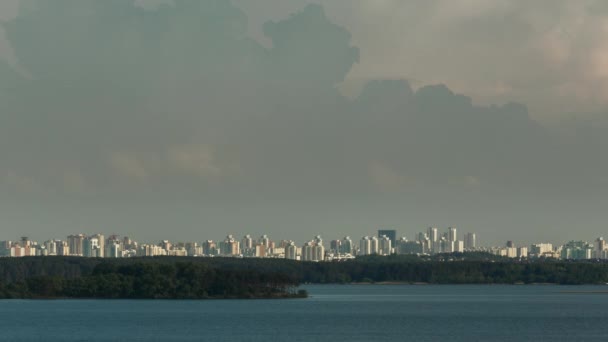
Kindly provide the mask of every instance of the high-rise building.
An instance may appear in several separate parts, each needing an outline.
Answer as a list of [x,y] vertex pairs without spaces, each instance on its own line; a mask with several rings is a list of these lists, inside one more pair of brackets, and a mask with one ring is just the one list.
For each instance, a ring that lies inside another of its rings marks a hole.
[[541,257],[545,254],[553,252],[553,247],[551,243],[537,243],[539,244],[535,244],[531,245],[530,250],[529,252],[535,257]]
[[438,228],[434,227],[429,227],[428,230],[428,238],[429,238],[431,242],[437,242],[439,238],[438,233]]
[[380,229],[382,230],[378,230],[378,238],[385,236],[389,238],[392,246],[395,246],[397,239],[397,235],[396,230],[388,229]]
[[313,249],[314,243],[310,241],[303,244],[301,251],[301,260],[304,261],[312,261],[313,259]]
[[203,254],[202,251],[202,247],[196,242],[188,242],[185,244],[185,248],[187,252],[188,256],[199,256]]
[[454,242],[458,240],[457,235],[457,228],[455,227],[449,227],[448,230],[448,240]]
[[240,245],[240,252],[243,256],[248,257],[256,256],[255,255],[255,248],[256,244],[254,240],[250,234],[244,236],[241,240]]
[[518,247],[517,250],[517,257],[520,258],[527,258],[528,256],[528,248],[526,247]]
[[83,243],[85,238],[85,234],[78,234],[76,235],[72,235],[68,236],[68,243],[69,247],[70,255],[77,256],[82,256],[84,255],[83,250]]
[[100,234],[95,234],[91,236],[99,241],[98,242],[98,248],[97,253],[98,253],[97,257],[104,257],[105,247],[105,240],[104,235]]
[[47,255],[54,256],[54,255],[58,255],[57,250],[58,250],[56,241],[52,240],[49,240],[45,242],[44,245],[47,251]]
[[371,244],[371,254],[378,254],[379,252],[379,241],[377,237],[374,236],[370,238]]
[[302,248],[301,253],[301,260],[306,261],[323,261],[325,258],[325,252],[321,237],[316,235],[313,240],[305,243]]
[[203,255],[211,256],[213,255],[217,255],[218,253],[216,243],[212,240],[207,240],[202,244],[203,250]]
[[270,240],[268,236],[266,235],[262,235],[258,241],[258,244],[262,245],[268,248],[270,245]]
[[602,238],[604,237],[600,237],[596,239],[594,245],[594,254],[595,258],[602,259],[603,259],[603,251],[607,250],[606,249],[606,241]]
[[228,235],[224,241],[220,242],[220,253],[221,255],[230,256],[234,256],[239,255],[240,251],[240,243],[234,239],[233,235]]
[[99,251],[100,247],[99,240],[98,238],[94,236],[89,236],[91,237],[86,237],[83,241],[83,253],[82,255],[86,257],[100,257],[100,253]]
[[561,259],[571,259],[576,260],[587,259],[591,259],[593,254],[593,246],[583,241],[571,241],[562,246],[561,252]]
[[56,245],[57,249],[57,255],[64,256],[66,256],[71,255],[70,250],[69,244],[67,241],[55,240]]
[[513,241],[510,240],[506,242],[506,247],[508,248],[512,248],[516,247]]
[[353,243],[350,237],[348,236],[347,236],[343,238],[341,242],[340,247],[339,253],[342,254],[353,254]]
[[477,245],[475,244],[477,243],[476,238],[476,234],[474,233],[466,233],[464,239],[464,246],[465,250],[472,250],[476,249]]
[[335,239],[337,240],[331,240],[330,243],[330,252],[335,253],[340,253],[341,247],[341,240]]
[[451,253],[455,252],[455,242],[448,239],[442,238],[440,242],[440,253]]
[[397,240],[397,243],[395,247],[395,253],[400,254],[421,254],[425,253],[424,246],[423,242],[417,241],[409,241],[404,237],[400,238],[402,239]]
[[105,250],[104,257],[111,258],[118,258],[122,257],[122,250],[121,243],[117,240],[109,240],[107,244],[105,246]]
[[325,252],[324,247],[322,244],[315,244],[313,247],[313,261],[323,261],[325,256]]
[[514,258],[518,257],[518,253],[517,248],[513,246],[514,247],[506,247],[506,256],[510,258]]
[[313,240],[314,243],[318,245],[323,245],[323,241],[320,235],[316,235]]
[[254,249],[254,256],[257,257],[266,257],[267,255],[267,251],[269,250],[265,245],[261,244],[256,244],[255,248]]
[[379,249],[378,254],[383,255],[388,255],[392,254],[392,246],[390,238],[385,235],[382,235],[378,240],[379,245]]
[[419,232],[417,236],[417,241],[421,242],[429,239],[427,234],[422,232]]
[[291,241],[285,248],[285,258],[287,259],[296,260],[297,258],[297,248],[295,242]]
[[172,249],[173,248],[173,244],[168,240],[164,240],[160,242],[160,247],[166,251],[168,251]]
[[359,253],[361,255],[368,255],[372,254],[371,242],[371,238],[369,236],[365,236],[360,240]]

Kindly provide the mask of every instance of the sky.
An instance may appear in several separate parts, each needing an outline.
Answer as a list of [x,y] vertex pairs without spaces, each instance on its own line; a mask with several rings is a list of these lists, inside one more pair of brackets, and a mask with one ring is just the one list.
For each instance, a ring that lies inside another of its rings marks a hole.
[[0,2],[0,239],[15,239],[24,234],[40,241],[79,232],[129,235],[141,241],[222,239],[226,234],[267,234],[276,239],[294,239],[300,244],[320,233],[327,240],[349,235],[355,239],[375,233],[378,228],[393,228],[410,239],[428,226],[457,226],[460,233],[477,232],[481,243],[499,245],[510,239],[521,244],[545,241],[559,243],[572,239],[590,240],[607,234],[608,176],[608,8],[603,1],[540,0],[536,1],[365,0],[136,0],[7,0]]

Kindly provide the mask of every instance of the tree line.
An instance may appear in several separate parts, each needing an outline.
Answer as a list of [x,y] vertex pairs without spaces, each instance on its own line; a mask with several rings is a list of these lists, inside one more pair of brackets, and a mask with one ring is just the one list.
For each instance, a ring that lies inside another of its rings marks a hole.
[[284,259],[155,257],[141,258],[109,259],[70,257],[44,257],[0,258],[0,298],[33,298],[37,297],[98,298],[264,298],[297,296],[297,286],[302,283],[320,283],[395,282],[441,284],[521,284],[543,283],[566,284],[608,284],[608,263],[586,261],[528,260],[522,261],[493,256],[485,253],[465,253],[422,257],[401,255],[360,257],[354,260],[330,262],[302,262]]
[[[116,299],[202,299],[225,298],[281,298],[304,297],[307,293],[297,290],[298,283],[296,279],[285,273],[271,272],[262,272],[251,269],[230,270],[218,268],[189,260],[176,262],[136,260],[132,262],[103,261],[95,260],[63,258],[47,263],[40,260],[45,258],[37,258],[29,260],[25,259],[21,262],[10,262],[8,267],[3,267],[3,274],[10,273],[10,269],[22,272],[10,282],[3,278],[0,282],[0,298],[93,298]],[[24,272],[24,267],[34,267]]]

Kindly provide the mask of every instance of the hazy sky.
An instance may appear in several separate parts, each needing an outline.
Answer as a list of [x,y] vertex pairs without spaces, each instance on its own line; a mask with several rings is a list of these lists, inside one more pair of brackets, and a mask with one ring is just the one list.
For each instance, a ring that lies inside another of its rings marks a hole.
[[328,240],[350,234],[355,240],[382,227],[394,227],[409,238],[429,225],[478,232],[482,241],[498,244],[508,239],[521,243],[593,238],[607,234],[608,146],[608,7],[603,1],[363,0],[206,0],[140,1],[116,0],[7,0],[0,2],[0,239],[16,239],[21,233],[40,240],[76,232],[126,233],[140,240],[187,240],[220,239],[226,234],[269,234],[274,239],[293,238],[299,243],[319,233]]

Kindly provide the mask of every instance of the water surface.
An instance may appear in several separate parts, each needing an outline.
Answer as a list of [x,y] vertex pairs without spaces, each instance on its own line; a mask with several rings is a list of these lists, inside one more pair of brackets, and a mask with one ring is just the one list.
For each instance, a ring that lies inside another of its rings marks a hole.
[[197,301],[147,300],[138,301],[124,300],[8,300],[0,301],[0,341],[100,341],[119,340],[142,341],[271,341],[279,340],[298,341],[491,341],[535,340],[543,341],[608,340],[608,294],[596,292],[608,291],[608,286],[555,286],[385,285],[313,285],[305,287],[311,295],[309,299],[269,300],[219,300]]

